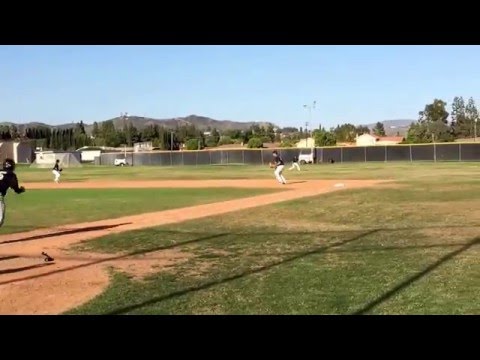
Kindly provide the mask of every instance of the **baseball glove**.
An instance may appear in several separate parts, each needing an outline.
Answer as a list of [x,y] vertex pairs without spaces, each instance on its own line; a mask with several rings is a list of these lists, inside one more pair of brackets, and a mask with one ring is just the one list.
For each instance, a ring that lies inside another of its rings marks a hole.
[[275,168],[275,164],[272,162],[270,162],[269,165],[270,168]]

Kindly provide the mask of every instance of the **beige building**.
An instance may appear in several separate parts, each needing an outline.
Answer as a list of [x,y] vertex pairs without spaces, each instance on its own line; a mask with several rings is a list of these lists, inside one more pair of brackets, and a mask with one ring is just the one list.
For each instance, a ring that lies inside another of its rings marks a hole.
[[369,134],[364,134],[359,136],[357,134],[356,141],[356,146],[372,146],[376,145],[377,138],[376,137]]
[[401,143],[404,139],[403,137],[399,136],[395,136],[387,137],[389,136],[382,137],[374,135],[368,134],[364,134],[359,136],[357,134],[356,141],[356,146],[374,146],[379,145],[384,146],[389,145],[393,145]]

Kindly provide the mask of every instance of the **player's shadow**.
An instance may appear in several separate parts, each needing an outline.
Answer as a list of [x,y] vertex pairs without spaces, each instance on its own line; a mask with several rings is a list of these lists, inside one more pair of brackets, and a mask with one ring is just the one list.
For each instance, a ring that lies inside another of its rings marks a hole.
[[78,233],[89,232],[104,230],[115,228],[120,226],[132,224],[130,223],[119,223],[121,224],[107,225],[91,226],[82,228],[74,229],[63,230],[51,233],[39,235],[32,236],[19,239],[2,241],[0,244],[9,244],[13,243],[30,241],[43,239],[48,238],[65,235],[69,235]]
[[35,269],[48,266],[53,265],[53,263],[47,263],[43,264],[39,264],[28,266],[21,267],[8,269],[0,270],[0,275],[8,274],[25,271],[33,269]]

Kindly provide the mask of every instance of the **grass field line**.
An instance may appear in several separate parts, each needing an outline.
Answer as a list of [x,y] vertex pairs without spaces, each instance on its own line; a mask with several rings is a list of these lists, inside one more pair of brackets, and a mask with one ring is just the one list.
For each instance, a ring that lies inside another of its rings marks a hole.
[[[93,257],[89,259],[78,259],[67,248],[77,243],[111,234],[203,218],[257,207],[331,192],[377,185],[383,181],[348,181],[342,181],[344,187],[335,187],[336,181],[311,182],[307,181],[285,187],[286,191],[183,208],[78,224],[56,228],[36,230],[24,233],[19,233],[0,236],[0,257],[20,256],[6,261],[11,267],[23,270],[2,273],[0,280],[0,314],[56,314],[61,313],[90,300],[104,291],[109,282],[108,274],[105,270],[106,260]],[[56,299],[53,301],[7,301],[11,299],[20,299],[23,295],[34,292],[38,298],[43,298],[42,291],[44,287],[48,293],[43,295]],[[54,264],[43,264],[40,253],[46,250],[49,255],[58,259]],[[62,283],[69,288],[69,296],[65,296],[63,288],[52,285]],[[115,262],[109,262],[109,266],[115,266]]]

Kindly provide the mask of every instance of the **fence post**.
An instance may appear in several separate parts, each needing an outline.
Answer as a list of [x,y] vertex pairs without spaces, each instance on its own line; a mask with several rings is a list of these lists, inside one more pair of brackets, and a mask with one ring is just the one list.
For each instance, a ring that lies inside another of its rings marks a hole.
[[263,149],[260,149],[261,154],[262,166],[264,165]]
[[198,166],[198,150],[196,153],[196,166]]
[[461,145],[459,142],[459,161],[461,162],[462,161],[461,154]]
[[410,162],[413,162],[412,153],[412,145],[409,145],[410,158]]
[[436,162],[436,145],[434,142],[434,162]]
[[387,147],[385,144],[385,162],[388,162]]
[[227,166],[229,163],[229,152],[231,151],[227,151]]
[[245,164],[245,157],[244,154],[245,156],[245,152],[243,149],[242,152],[242,162],[244,166]]
[[342,147],[340,148],[341,152],[341,163],[343,163],[343,148]]
[[173,166],[172,151],[168,152],[170,153],[170,166],[172,167]]
[[182,166],[185,166],[184,159],[184,153],[182,150],[181,154],[182,152]]
[[367,148],[365,145],[364,150],[364,156],[365,164],[367,161],[367,155],[366,148]]
[[211,151],[208,151],[209,155],[209,165],[212,165],[211,158]]

